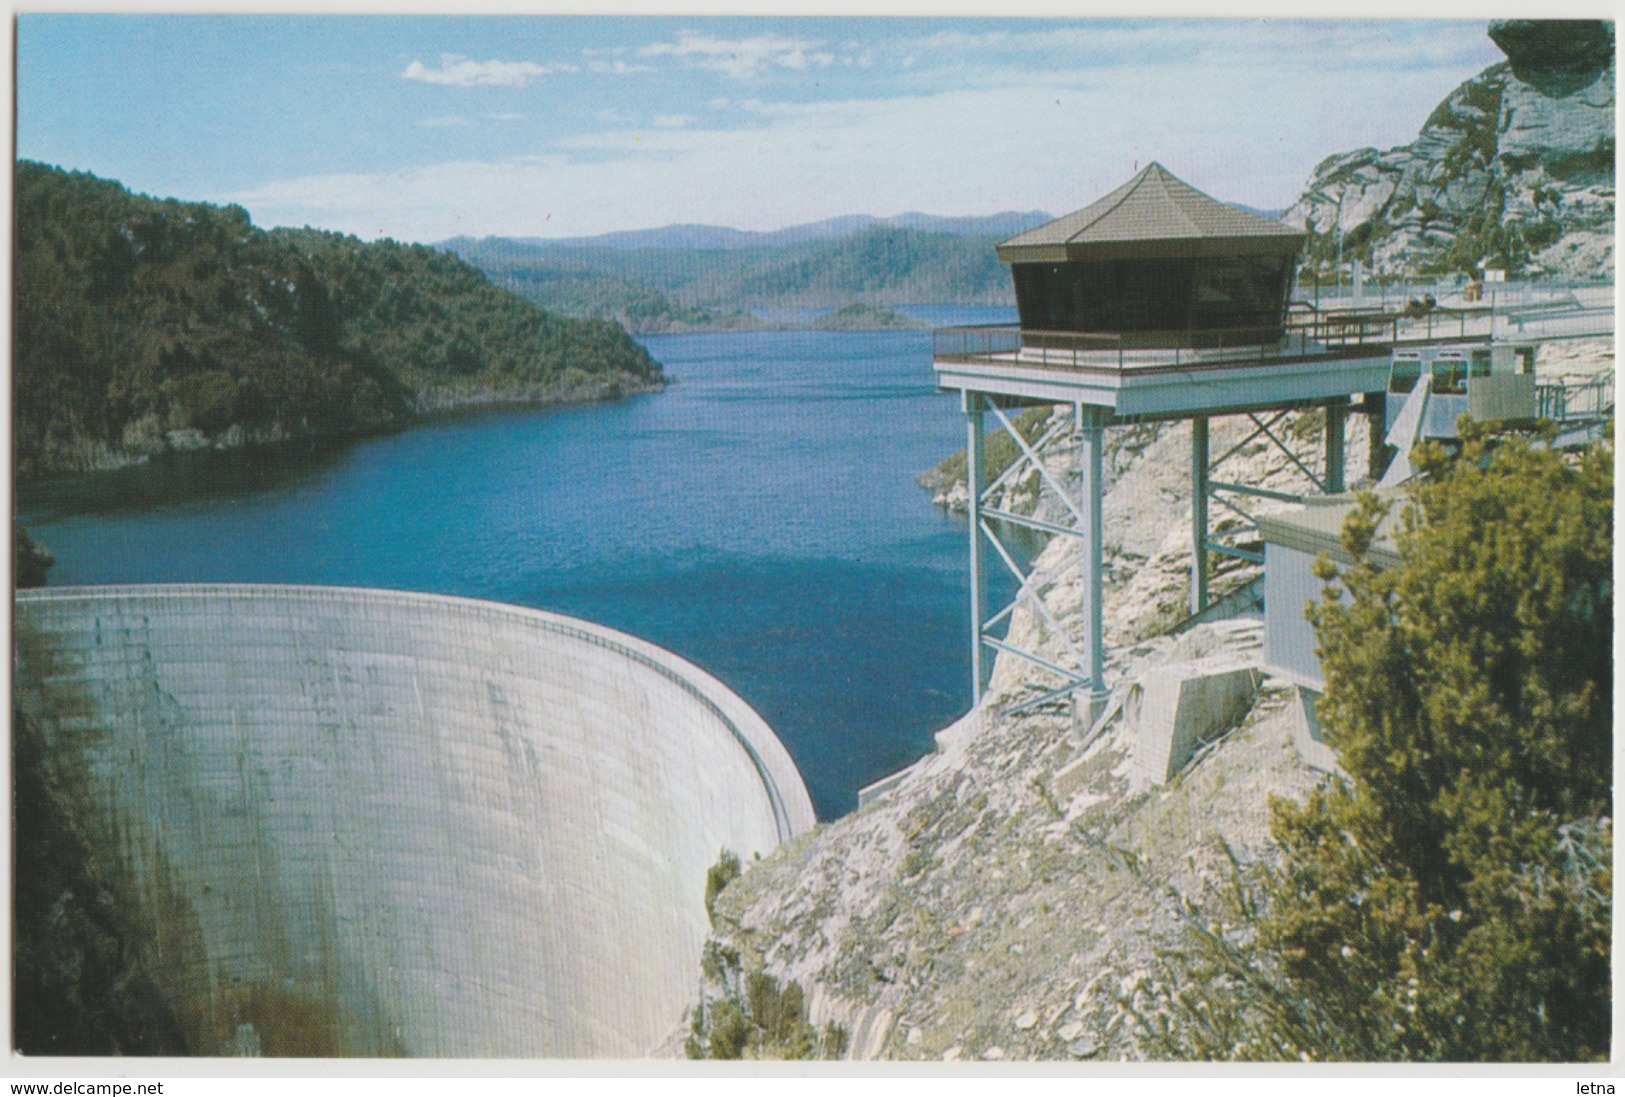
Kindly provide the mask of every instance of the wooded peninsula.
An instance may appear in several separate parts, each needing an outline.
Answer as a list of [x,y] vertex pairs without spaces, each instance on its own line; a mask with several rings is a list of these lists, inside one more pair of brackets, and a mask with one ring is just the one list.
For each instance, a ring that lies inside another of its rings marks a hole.
[[398,428],[424,412],[460,406],[581,402],[658,389],[666,381],[659,364],[614,321],[561,318],[491,283],[484,274],[454,256],[432,248],[307,229],[257,229],[244,208],[149,198],[92,175],[22,160],[15,174],[16,274],[14,365],[14,452],[18,477],[111,468],[178,451],[293,443],[313,444]]

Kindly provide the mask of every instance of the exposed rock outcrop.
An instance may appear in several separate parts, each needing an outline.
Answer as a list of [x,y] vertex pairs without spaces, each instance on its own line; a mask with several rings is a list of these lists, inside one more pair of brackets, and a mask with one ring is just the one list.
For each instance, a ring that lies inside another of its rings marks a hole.
[[1553,21],[1505,20],[1490,23],[1489,35],[1509,57],[1456,88],[1431,114],[1413,143],[1384,151],[1369,147],[1328,157],[1316,169],[1300,198],[1282,219],[1311,233],[1309,257],[1333,260],[1340,236],[1344,258],[1362,258],[1382,273],[1408,275],[1471,271],[1488,265],[1523,273],[1583,277],[1612,276],[1615,204],[1615,69],[1613,24],[1592,20]]
[[[851,1032],[850,1055],[857,1058],[990,1060],[1143,1058],[1130,1008],[1150,980],[1158,950],[1178,943],[1186,901],[1201,903],[1224,883],[1223,840],[1241,859],[1260,857],[1268,843],[1268,795],[1302,796],[1318,779],[1291,748],[1293,711],[1288,694],[1272,685],[1219,746],[1208,746],[1175,784],[1151,793],[1135,788],[1135,723],[1118,714],[1091,740],[1061,704],[1013,717],[992,706],[939,735],[941,750],[911,768],[891,796],[781,849],[722,892],[715,921],[722,952],[807,988],[813,1022],[835,1021]],[[1156,666],[1210,657],[1257,660],[1259,626],[1227,623],[1124,650],[1113,672],[1138,676]]]
[[[1106,678],[1121,706],[1092,726],[1063,701],[1042,697],[1057,681],[1036,666],[1001,655],[984,706],[938,736],[938,750],[901,773],[883,797],[779,850],[725,890],[716,904],[714,956],[733,957],[733,969],[708,972],[704,1000],[713,1003],[755,969],[805,989],[814,1024],[838,1023],[851,1033],[849,1054],[859,1058],[1116,1060],[1147,1056],[1135,1013],[1148,1007],[1161,952],[1180,945],[1190,917],[1215,910],[1229,851],[1242,861],[1270,858],[1268,798],[1302,796],[1322,778],[1302,754],[1301,705],[1284,682],[1261,672],[1252,708],[1233,725],[1207,734],[1183,772],[1160,787],[1146,788],[1147,743],[1170,728],[1147,725],[1149,705],[1133,706],[1157,681],[1210,663],[1257,668],[1262,658],[1257,621],[1222,621],[1167,635],[1186,610],[1190,549],[1189,424],[1161,423],[1113,428],[1108,432]],[[1068,659],[1061,634],[1076,635],[1081,604],[1076,550],[1070,539],[1056,538],[1038,555],[1037,569],[1054,575],[1044,601],[1061,632],[1024,605],[1012,615],[1010,641],[1057,663]],[[1210,443],[1227,478],[1290,494],[1308,490],[1306,473],[1237,416],[1212,420]],[[1613,369],[1611,340],[1548,344],[1536,365],[1543,377],[1594,377]],[[1018,460],[997,503],[1011,510],[1066,521],[1052,483]],[[1076,442],[1067,427],[1069,409],[1058,409],[1030,428],[1057,481],[1076,491]],[[1315,466],[1323,445],[1323,418],[1309,411],[1292,415],[1272,428]],[[944,505],[964,498],[963,461],[941,465],[932,485]],[[1365,419],[1353,414],[1348,430],[1348,476],[1364,468],[1369,441]],[[1258,566],[1227,560],[1212,579],[1215,597],[1257,576]],[[1237,520],[1215,506],[1215,530]],[[676,1032],[665,1050],[681,1055],[683,1032]],[[1255,512],[1279,505],[1263,499],[1244,501]]]
[[[1145,787],[1142,713],[1127,699],[1094,728],[1065,701],[1040,699],[1056,682],[1033,665],[1001,656],[983,707],[939,736],[939,750],[905,771],[884,798],[792,844],[748,872],[720,896],[715,922],[718,953],[807,989],[813,1023],[845,1026],[852,1057],[926,1059],[1118,1059],[1144,1056],[1131,1010],[1160,950],[1178,942],[1188,903],[1202,904],[1222,879],[1223,845],[1245,859],[1267,855],[1268,795],[1300,796],[1320,778],[1293,748],[1295,709],[1283,684],[1269,678],[1229,734],[1216,733],[1179,778],[1159,790]],[[1107,682],[1124,698],[1177,667],[1214,661],[1257,669],[1262,653],[1256,620],[1201,625],[1178,637],[1159,634],[1185,613],[1189,564],[1189,426],[1179,422],[1114,428],[1109,446]],[[1304,473],[1239,418],[1213,421],[1215,455],[1238,446],[1225,465],[1236,477],[1289,492],[1307,489]],[[1054,576],[1044,601],[1063,633],[1077,633],[1081,589],[1074,543],[1057,537],[1038,555],[1037,568]],[[1040,449],[1061,485],[1076,490],[1076,443],[1063,408],[1045,420]],[[1050,480],[1020,465],[1012,469],[1005,506],[1064,520]],[[1011,641],[1058,663],[1068,660],[1064,638],[1025,605],[1012,617]],[[1310,453],[1320,445],[1320,414],[1304,412],[1277,426]],[[1364,462],[1364,420],[1350,423],[1350,466]],[[1228,590],[1257,572],[1226,567],[1214,587]],[[725,970],[706,993],[712,1001],[741,976]]]

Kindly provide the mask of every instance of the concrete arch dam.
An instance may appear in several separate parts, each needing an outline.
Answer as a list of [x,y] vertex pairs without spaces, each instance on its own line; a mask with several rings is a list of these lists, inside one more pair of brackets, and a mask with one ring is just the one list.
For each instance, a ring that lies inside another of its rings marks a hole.
[[160,988],[197,1053],[624,1058],[645,1055],[673,1030],[694,995],[708,922],[703,896],[707,870],[725,847],[748,860],[813,825],[812,805],[792,760],[762,718],[714,678],[656,646],[595,625],[539,611],[442,596],[329,588],[188,585],[19,591],[16,604],[15,701],[95,846],[133,891]]

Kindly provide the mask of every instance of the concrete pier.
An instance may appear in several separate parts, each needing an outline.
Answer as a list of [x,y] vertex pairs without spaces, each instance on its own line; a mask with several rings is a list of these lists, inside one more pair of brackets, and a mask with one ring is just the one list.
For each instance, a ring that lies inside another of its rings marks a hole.
[[812,807],[793,762],[761,717],[711,676],[655,646],[594,625],[543,612],[440,596],[327,588],[171,585],[22,591],[16,601],[16,705],[44,742],[87,832],[139,895],[164,983],[198,1053],[531,1057],[643,1056],[675,1026],[693,997],[708,920],[703,904],[706,870],[726,847],[748,860],[813,825]]

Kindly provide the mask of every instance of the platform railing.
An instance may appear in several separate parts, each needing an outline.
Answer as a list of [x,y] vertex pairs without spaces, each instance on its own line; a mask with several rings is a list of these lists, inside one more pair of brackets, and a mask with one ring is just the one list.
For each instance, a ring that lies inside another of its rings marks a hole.
[[[1323,311],[1361,307],[1400,311],[1411,301],[1432,297],[1440,303],[1453,298],[1465,298],[1472,291],[1467,280],[1459,277],[1433,280],[1405,280],[1387,281],[1367,277],[1358,295],[1346,276],[1339,284],[1316,284],[1300,276],[1293,295],[1307,302],[1314,302]],[[1543,279],[1536,280],[1516,279],[1509,281],[1479,283],[1477,302],[1499,309],[1538,306],[1577,298],[1582,304],[1612,298],[1613,288],[1611,281],[1599,279]]]
[[1446,340],[1475,341],[1491,339],[1498,321],[1493,306],[1469,308],[1436,308],[1420,315],[1372,310],[1305,311],[1291,315],[1282,326],[1253,326],[1193,331],[1081,332],[1025,328],[1011,325],[979,325],[935,329],[932,334],[933,360],[1103,369],[1162,366],[1257,364],[1366,350],[1382,353],[1398,345]]
[[1611,418],[1614,408],[1614,378],[1611,372],[1591,380],[1574,383],[1556,382],[1537,386],[1537,416],[1559,422]]
[[1577,305],[1567,309],[1524,312],[1507,317],[1505,327],[1507,335],[1512,338],[1550,338],[1612,335],[1615,325],[1613,308],[1588,307]]

